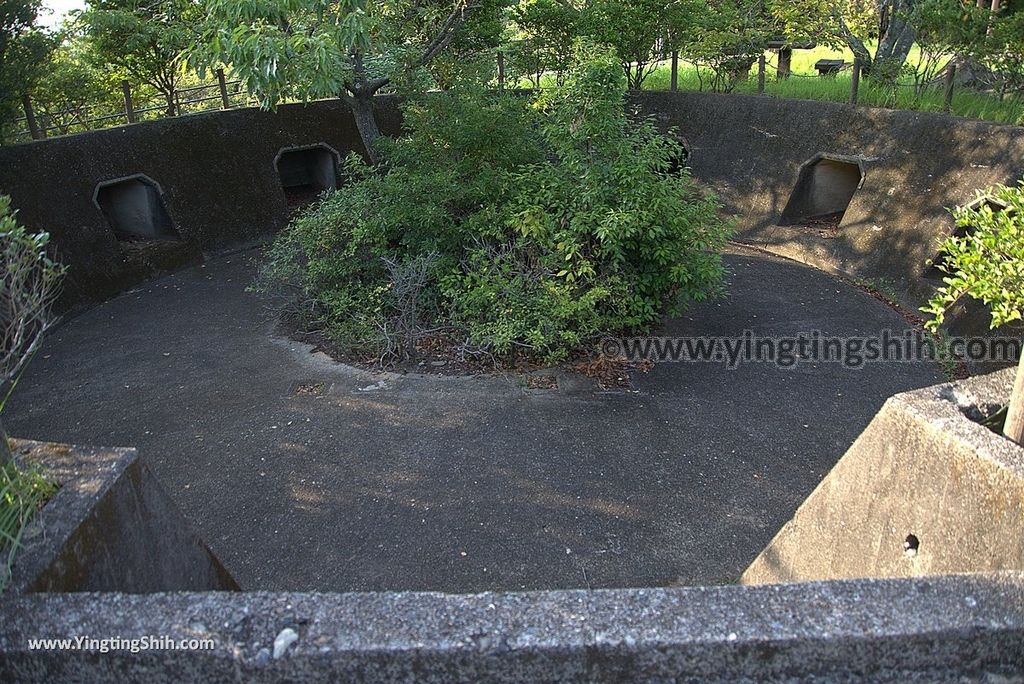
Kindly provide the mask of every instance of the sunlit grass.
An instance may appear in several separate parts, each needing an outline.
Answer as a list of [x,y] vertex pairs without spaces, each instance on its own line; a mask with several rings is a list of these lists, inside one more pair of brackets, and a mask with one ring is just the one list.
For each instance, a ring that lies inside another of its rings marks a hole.
[[[791,78],[779,80],[773,67],[778,57],[773,50],[766,53],[767,62],[765,92],[767,96],[837,102],[849,102],[852,76],[848,70],[831,77],[819,77],[813,66],[818,59],[842,57],[847,62],[853,62],[852,52],[821,47],[811,50],[797,50],[793,53]],[[935,112],[944,110],[944,87],[938,84],[916,91],[911,80],[902,79],[896,87],[885,87],[865,78],[860,81],[858,92],[858,105]],[[997,96],[957,86],[954,90],[950,113],[965,117],[1024,125],[1024,101],[1020,96],[1001,99]],[[699,78],[697,69],[693,64],[681,62],[679,67],[678,86],[680,90],[709,90],[711,72],[706,69],[702,70],[703,81]],[[667,62],[659,65],[644,83],[644,90],[669,90],[671,78],[670,66]],[[757,69],[755,65],[746,81],[738,83],[733,92],[744,93],[757,93]],[[908,58],[913,64],[920,58],[920,53],[914,48]]]

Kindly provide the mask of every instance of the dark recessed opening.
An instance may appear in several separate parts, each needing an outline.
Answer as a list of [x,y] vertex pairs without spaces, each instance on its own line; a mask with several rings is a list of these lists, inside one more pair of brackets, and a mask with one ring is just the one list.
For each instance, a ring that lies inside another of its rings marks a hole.
[[917,536],[913,534],[909,534],[904,541],[904,553],[909,557],[916,556],[919,550],[920,542]]
[[136,177],[104,184],[97,189],[95,200],[118,239],[129,241],[178,240],[179,236],[164,205],[162,195],[156,184],[144,177]]
[[851,200],[859,187],[862,179],[861,169],[857,163],[822,157],[802,168],[795,187],[779,221],[779,225],[799,225],[838,228]]
[[668,175],[677,175],[683,172],[689,165],[690,152],[686,146],[682,146],[678,154],[672,156],[669,161]]
[[301,206],[309,203],[326,190],[337,189],[337,154],[325,146],[315,146],[309,148],[285,150],[279,154],[276,163],[277,170],[289,207]]
[[[929,260],[922,275],[926,278],[940,280],[947,275],[942,269],[946,262],[947,255],[941,249],[933,258]],[[979,211],[983,208],[988,208],[994,213],[999,213],[1008,209],[1006,205],[994,198],[988,197],[979,197],[965,207],[974,211]],[[957,225],[951,233],[951,237],[961,238],[965,237],[973,232],[973,226]]]

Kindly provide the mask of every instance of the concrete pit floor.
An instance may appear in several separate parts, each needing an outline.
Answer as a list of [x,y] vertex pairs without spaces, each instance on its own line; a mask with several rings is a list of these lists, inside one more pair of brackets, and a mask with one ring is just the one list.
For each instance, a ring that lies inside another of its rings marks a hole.
[[[515,376],[441,377],[371,373],[344,366],[275,333],[274,314],[246,288],[254,277],[257,251],[226,256],[146,284],[66,321],[47,340],[12,399],[5,418],[9,432],[17,437],[106,446],[134,446],[226,567],[246,590],[434,590],[447,592],[732,583],[835,463],[890,394],[943,381],[935,364],[869,364],[857,370],[822,362],[785,369],[763,362],[730,370],[716,363],[665,363],[634,377],[635,392],[604,392],[585,379],[563,375],[558,390],[530,390]],[[783,335],[814,331],[847,337],[910,328],[902,317],[866,293],[821,271],[737,247],[725,258],[731,271],[728,298],[695,306],[661,330],[661,335]]]

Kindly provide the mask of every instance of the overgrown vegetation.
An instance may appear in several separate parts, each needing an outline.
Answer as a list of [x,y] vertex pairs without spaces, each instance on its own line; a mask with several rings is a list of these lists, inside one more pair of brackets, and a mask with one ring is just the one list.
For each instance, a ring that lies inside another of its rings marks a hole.
[[[997,186],[979,194],[979,198],[991,198],[972,206],[958,207],[952,212],[962,233],[948,238],[942,245],[943,261],[939,266],[947,275],[943,280],[945,284],[923,310],[934,316],[927,326],[934,331],[943,323],[947,309],[962,297],[969,296],[986,304],[991,312],[991,326],[995,328],[1024,320],[1024,180],[1016,187]],[[1004,430],[1006,435],[1019,442],[1024,441],[1024,356],[1022,356]]]
[[651,326],[662,314],[719,292],[723,271],[718,251],[729,237],[714,198],[702,194],[679,163],[684,151],[672,137],[659,134],[649,120],[628,117],[624,107],[625,77],[614,53],[590,50],[561,87],[533,99],[464,86],[416,100],[405,107],[406,135],[380,143],[384,161],[377,169],[352,156],[344,164],[348,184],[299,215],[274,243],[259,287],[265,291],[290,293],[292,310],[344,348],[388,364],[408,358],[422,339],[442,334],[455,342],[459,353],[507,358],[522,356],[557,361],[597,334]]
[[15,559],[32,518],[38,511],[56,492],[57,486],[48,480],[42,468],[37,465],[18,467],[14,462],[0,466],[0,594],[7,587]]
[[[22,373],[38,348],[44,334],[53,322],[49,309],[65,270],[46,255],[48,234],[31,234],[17,222],[9,197],[0,196],[0,411],[1,415]],[[0,421],[0,592],[5,586],[26,525],[33,514],[52,494],[55,489],[37,466],[20,468],[11,453],[7,435]]]
[[[51,305],[56,297],[65,269],[47,255],[48,233],[33,234],[17,222],[17,213],[12,209],[10,197],[0,195],[0,412],[1,414],[22,373],[40,345],[44,334],[52,326]],[[0,463],[5,463],[6,441],[0,445]],[[7,439],[0,423],[0,440]]]

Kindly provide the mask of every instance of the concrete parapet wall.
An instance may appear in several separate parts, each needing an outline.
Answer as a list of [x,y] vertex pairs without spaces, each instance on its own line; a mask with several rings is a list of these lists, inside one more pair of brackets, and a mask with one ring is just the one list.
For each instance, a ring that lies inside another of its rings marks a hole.
[[[1006,678],[1024,671],[1024,575],[1004,574],[901,580],[868,580],[753,587],[733,586],[700,588],[538,592],[458,596],[429,593],[382,593],[366,594],[186,593],[131,596],[120,594],[46,595],[16,597],[0,608],[0,681],[192,681],[509,682],[844,681],[927,682],[1018,681]],[[121,651],[104,655],[79,651],[29,650],[28,638],[76,635],[132,639],[154,634],[176,639],[213,639],[215,648],[205,651]],[[273,641],[285,628],[294,630],[299,639],[273,658]]]
[[[937,282],[921,277],[942,240],[954,229],[946,208],[972,200],[975,190],[998,182],[1015,183],[1024,173],[1024,128],[927,113],[849,107],[841,104],[729,94],[645,92],[631,95],[632,103],[667,127],[674,125],[687,143],[694,176],[714,188],[738,219],[738,239],[820,266],[864,278],[883,278],[912,304],[928,296]],[[275,113],[243,108],[126,126],[0,148],[0,192],[10,194],[23,222],[33,230],[51,231],[59,257],[72,267],[63,303],[72,309],[98,302],[160,270],[178,267],[199,252],[215,251],[264,239],[285,225],[289,211],[274,162],[280,150],[323,144],[343,155],[362,149],[351,114],[341,101],[327,100],[304,105],[284,105]],[[136,244],[119,242],[92,197],[99,183],[143,174],[161,186],[163,203],[176,231],[193,251],[139,250]],[[777,226],[798,178],[800,168],[818,155],[856,162],[864,176],[835,235],[800,226]],[[377,98],[382,132],[395,136],[402,125],[396,99]]]
[[1008,401],[1015,370],[1009,369],[986,376],[917,390],[892,397],[827,476],[745,572],[741,581],[750,584],[860,577],[905,577],[951,573],[1024,569],[1024,449],[964,415],[984,413]]
[[[736,214],[739,240],[827,269],[837,270],[862,279],[884,279],[909,303],[919,303],[930,295],[938,281],[923,278],[927,261],[937,254],[940,242],[955,228],[947,209],[973,200],[976,191],[996,183],[1014,184],[1024,176],[1024,127],[972,120],[940,114],[858,107],[832,103],[730,94],[646,92],[632,98],[644,113],[654,116],[662,127],[675,126],[688,145],[693,175],[716,190],[729,210]],[[797,226],[777,226],[798,179],[800,168],[819,154],[858,163],[864,175],[836,233]]]
[[134,449],[98,449],[18,440],[16,449],[19,459],[42,463],[61,489],[31,522],[37,532],[17,555],[7,595],[25,592],[60,592],[113,591],[135,593],[182,590],[235,590],[239,587],[189,525],[150,471],[143,465]]
[[[34,231],[50,231],[58,258],[70,267],[61,305],[69,310],[97,303],[150,276],[179,267],[203,252],[215,252],[264,240],[288,223],[289,209],[275,163],[280,150],[324,144],[343,155],[363,151],[351,113],[340,100],[282,106],[274,113],[251,108],[186,116],[25,143],[0,148],[0,193],[9,194],[22,222]],[[183,242],[180,249],[164,243],[144,251],[142,243],[119,241],[93,198],[98,184],[141,175],[159,185],[165,210]],[[395,98],[381,97],[377,101],[382,132],[397,135],[400,121]]]

